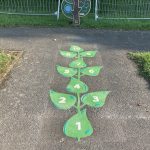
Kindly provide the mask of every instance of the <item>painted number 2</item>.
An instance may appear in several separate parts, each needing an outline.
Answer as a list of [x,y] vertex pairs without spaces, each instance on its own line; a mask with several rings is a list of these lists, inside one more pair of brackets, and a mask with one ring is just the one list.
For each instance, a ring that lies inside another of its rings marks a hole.
[[79,130],[81,130],[81,122],[76,122],[77,128]]
[[59,103],[63,104],[66,103],[66,99],[67,98],[63,97],[58,98],[60,99]]

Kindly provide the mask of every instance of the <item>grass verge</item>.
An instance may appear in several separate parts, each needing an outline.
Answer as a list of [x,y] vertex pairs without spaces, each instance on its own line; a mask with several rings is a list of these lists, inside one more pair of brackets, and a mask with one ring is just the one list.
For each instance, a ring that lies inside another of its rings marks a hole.
[[6,70],[8,65],[15,59],[13,55],[12,57],[10,54],[3,53],[5,52],[0,52],[0,74],[4,73]]
[[[56,17],[57,16],[28,16],[10,15],[5,15],[1,14],[0,17],[0,25],[1,27],[16,26],[31,26],[50,27],[73,27],[70,20],[61,15],[59,20],[57,22]],[[87,28],[106,29],[110,29],[135,30],[150,30],[150,20],[106,20],[104,19],[96,21],[94,19],[94,15],[88,15],[88,16],[81,18],[81,23],[80,28]]]
[[150,52],[138,52],[132,53],[133,52],[129,53],[128,54],[129,58],[135,62],[138,66],[139,70],[139,74],[142,75],[150,84]]
[[10,51],[1,51],[0,49],[0,85],[2,82],[7,76],[17,61],[21,56],[22,54],[22,52]]

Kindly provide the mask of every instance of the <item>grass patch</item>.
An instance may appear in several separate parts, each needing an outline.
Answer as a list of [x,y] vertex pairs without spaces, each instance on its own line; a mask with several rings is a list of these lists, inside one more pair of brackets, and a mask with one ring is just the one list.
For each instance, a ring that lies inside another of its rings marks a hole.
[[13,55],[12,57],[11,54],[3,53],[5,52],[0,52],[0,74],[4,73],[6,70],[8,65],[15,59]]
[[0,49],[0,85],[2,82],[7,76],[17,61],[22,55],[22,52],[12,51],[1,51]]
[[0,26],[4,27],[13,26],[40,26],[45,27],[43,26],[50,27],[65,27],[63,26],[67,27],[69,25],[69,21],[68,19],[64,19],[64,17],[61,17],[59,21],[58,22],[55,16],[29,16],[13,15],[2,15],[1,13],[0,18]]
[[[16,26],[31,26],[50,27],[73,27],[70,19],[68,19],[62,15],[61,15],[59,20],[57,22],[56,17],[57,16],[28,16],[10,15],[5,15],[1,14],[0,17],[0,25],[1,27]],[[88,16],[81,18],[81,23],[80,28],[86,28],[105,29],[110,29],[134,30],[150,30],[150,20],[106,20],[104,19],[96,21],[94,19],[94,15],[89,14]]]
[[150,84],[150,52],[138,52],[132,53],[132,52],[128,54],[129,58],[135,62],[138,66],[139,70],[139,74],[143,76],[145,79],[149,81]]

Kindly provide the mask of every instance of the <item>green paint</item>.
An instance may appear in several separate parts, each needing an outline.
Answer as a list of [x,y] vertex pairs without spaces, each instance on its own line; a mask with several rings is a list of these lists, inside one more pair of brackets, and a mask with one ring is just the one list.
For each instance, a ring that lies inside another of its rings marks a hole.
[[69,64],[70,67],[75,68],[83,68],[87,66],[83,60],[82,58],[78,58],[77,60],[73,61]]
[[80,52],[85,51],[83,49],[78,46],[74,45],[73,44],[70,48],[70,51],[76,52]]
[[64,67],[58,65],[57,67],[57,71],[62,75],[65,77],[72,77],[77,74],[77,69],[72,68]]
[[91,135],[93,133],[93,129],[90,122],[87,117],[86,113],[86,109],[85,109],[80,112],[71,117],[65,124],[63,130],[65,135],[69,136],[67,137],[77,138],[78,140],[78,141],[82,138],[84,138]]
[[97,51],[84,51],[86,52],[82,52],[80,55],[83,57],[95,57]]
[[65,124],[63,130],[65,135],[69,137],[76,138],[80,141],[80,139],[89,136],[93,133],[93,129],[90,122],[87,117],[86,113],[86,109],[82,109],[87,105],[93,107],[102,107],[105,103],[106,97],[108,96],[109,92],[110,91],[101,91],[84,94],[81,98],[81,94],[88,92],[88,87],[82,80],[81,82],[81,77],[86,75],[91,76],[97,76],[100,72],[102,68],[102,66],[98,66],[86,67],[88,65],[84,62],[83,58],[86,57],[93,57],[96,55],[96,51],[85,51],[81,48],[78,46],[74,45],[70,47],[70,51],[60,51],[60,54],[65,57],[69,58],[73,58],[76,59],[72,61],[69,65],[69,67],[64,67],[57,65],[57,72],[65,77],[69,77],[71,78],[66,88],[68,92],[75,94],[76,96],[68,94],[60,93],[56,92],[52,90],[50,92],[50,98],[52,102],[57,108],[62,109],[69,109],[73,107],[76,109],[77,113],[68,120]]
[[81,100],[83,103],[92,107],[102,107],[105,103],[106,97],[108,96],[109,92],[110,91],[98,91],[100,92],[95,92],[86,94],[82,96]]
[[69,94],[59,93],[52,90],[50,92],[50,96],[51,100],[53,103],[57,108],[66,110],[71,108],[71,107],[75,105],[76,101],[76,97],[72,95]]
[[60,54],[63,56],[69,58],[74,58],[77,54],[73,52],[63,51],[61,49]]
[[67,87],[67,91],[71,92],[72,93],[86,93],[88,90],[88,86],[83,82],[78,79],[74,78],[71,78],[71,79]]
[[96,66],[92,67],[88,67],[81,69],[81,73],[85,75],[92,76],[97,76],[100,72],[102,68],[102,66]]

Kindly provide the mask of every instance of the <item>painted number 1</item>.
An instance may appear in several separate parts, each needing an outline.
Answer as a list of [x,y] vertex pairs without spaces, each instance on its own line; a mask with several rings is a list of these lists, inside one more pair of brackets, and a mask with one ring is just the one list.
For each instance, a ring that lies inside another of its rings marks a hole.
[[81,122],[76,122],[77,128],[79,130],[81,130]]

